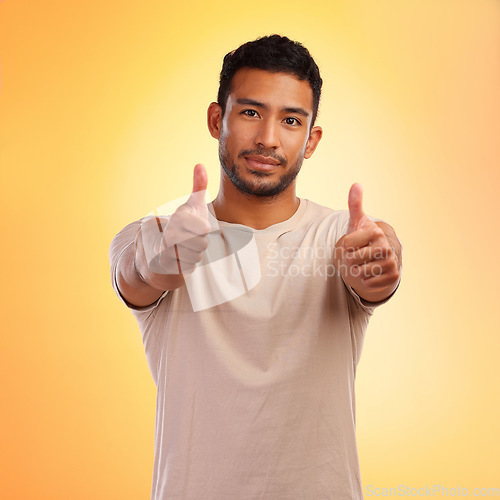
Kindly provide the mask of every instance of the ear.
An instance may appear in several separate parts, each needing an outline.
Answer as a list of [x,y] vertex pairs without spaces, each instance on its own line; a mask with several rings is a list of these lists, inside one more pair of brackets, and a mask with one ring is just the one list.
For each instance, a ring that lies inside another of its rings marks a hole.
[[311,157],[315,150],[322,136],[322,127],[316,126],[311,129],[310,135],[307,142],[304,157],[307,159]]
[[222,109],[218,103],[212,102],[209,106],[207,112],[207,122],[210,133],[215,139],[219,139],[221,133],[222,125]]

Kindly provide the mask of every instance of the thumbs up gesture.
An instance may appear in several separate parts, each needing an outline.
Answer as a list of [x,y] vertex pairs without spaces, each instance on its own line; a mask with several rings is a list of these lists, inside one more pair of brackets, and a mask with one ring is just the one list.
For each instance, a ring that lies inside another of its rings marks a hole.
[[205,168],[202,164],[197,164],[194,169],[193,178],[193,188],[189,199],[183,204],[169,217],[156,216],[143,219],[139,236],[137,240],[136,269],[142,280],[154,288],[160,290],[176,289],[184,283],[183,276],[192,272],[201,258],[208,245],[207,234],[212,231],[208,216],[208,210],[205,198],[208,180]]
[[346,284],[352,287],[364,300],[376,302],[384,299],[390,295],[397,286],[400,276],[400,269],[398,254],[401,248],[398,240],[391,226],[382,222],[376,223],[369,219],[363,211],[362,202],[362,189],[360,184],[356,183],[351,186],[348,197],[349,217],[349,222],[346,234],[337,243],[335,249],[335,259],[337,267]]
[[205,168],[202,164],[197,164],[194,169],[193,178],[193,187],[192,192],[187,202],[180,206],[169,219],[164,230],[162,239],[157,242],[156,252],[158,256],[160,266],[165,274],[188,274],[192,272],[208,245],[207,234],[212,230],[208,218],[208,211],[205,198],[208,180]]

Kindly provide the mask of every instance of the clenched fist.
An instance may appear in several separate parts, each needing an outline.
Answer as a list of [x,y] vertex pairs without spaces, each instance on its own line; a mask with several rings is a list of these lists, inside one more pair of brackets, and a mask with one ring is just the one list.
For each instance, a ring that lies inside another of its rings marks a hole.
[[[201,258],[208,245],[207,234],[212,230],[208,217],[208,211],[205,199],[207,184],[207,174],[203,165],[199,164],[194,167],[193,182],[193,190],[187,202],[182,205],[169,217],[148,217],[142,221],[140,238],[137,243],[136,264],[138,274],[147,283],[159,289],[167,289],[165,284],[173,281],[168,277],[185,275],[192,272]],[[176,285],[183,282],[174,278]]]
[[348,198],[349,214],[349,222],[347,232],[336,244],[335,253],[337,267],[347,285],[351,286],[362,298],[374,302],[382,300],[389,296],[398,284],[400,276],[400,262],[398,256],[400,252],[400,245],[394,232],[390,226],[384,223],[376,223],[370,220],[365,214],[362,207],[362,190],[360,185],[356,183],[351,187]]

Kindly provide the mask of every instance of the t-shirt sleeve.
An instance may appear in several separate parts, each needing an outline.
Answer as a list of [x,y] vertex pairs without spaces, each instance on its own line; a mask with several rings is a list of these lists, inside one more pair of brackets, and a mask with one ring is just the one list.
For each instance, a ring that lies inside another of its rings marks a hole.
[[113,288],[118,296],[127,307],[135,311],[141,311],[145,312],[153,309],[159,305],[163,298],[167,295],[168,291],[166,291],[153,303],[147,306],[139,307],[128,302],[121,293],[118,287],[116,276],[117,269],[120,258],[130,245],[133,245],[138,232],[141,226],[141,220],[133,222],[125,227],[116,235],[112,241],[109,252],[111,279]]
[[390,300],[393,296],[399,287],[400,281],[396,288],[388,297],[381,301],[375,302],[370,302],[360,297],[357,293],[351,286],[347,285],[344,280],[344,285],[352,296],[362,309],[371,314],[374,310],[377,307],[384,304]]
[[[388,297],[381,301],[375,302],[371,302],[366,300],[359,296],[357,292],[350,286],[346,284],[343,278],[342,279],[347,290],[362,309],[369,314],[372,314],[375,308],[384,304],[392,298],[399,287],[401,278],[401,273],[400,275],[400,279],[395,289]],[[349,220],[349,211],[343,211],[342,218],[341,232],[339,238],[346,234],[348,226]],[[376,218],[368,215],[367,217],[374,222],[386,222],[382,219]]]

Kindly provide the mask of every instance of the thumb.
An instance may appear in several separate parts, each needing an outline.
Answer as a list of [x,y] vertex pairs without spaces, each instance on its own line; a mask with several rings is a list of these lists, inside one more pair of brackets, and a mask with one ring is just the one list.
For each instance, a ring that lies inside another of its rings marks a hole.
[[194,169],[193,176],[193,186],[192,193],[188,201],[191,206],[205,206],[205,196],[207,188],[208,182],[208,178],[207,173],[205,167],[201,164],[197,164]]
[[365,216],[362,206],[362,186],[358,183],[356,183],[351,186],[349,193],[348,199],[349,215],[349,223],[347,231],[347,235],[351,233],[358,229],[360,225],[362,220]]
[[205,167],[201,164],[197,164],[194,169],[193,176],[193,193],[201,191],[206,191],[208,183],[208,178],[207,173]]

